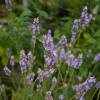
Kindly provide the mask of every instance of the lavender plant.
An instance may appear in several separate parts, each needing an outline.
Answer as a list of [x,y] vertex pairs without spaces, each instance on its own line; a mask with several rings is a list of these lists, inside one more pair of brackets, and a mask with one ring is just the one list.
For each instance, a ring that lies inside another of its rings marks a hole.
[[[77,53],[73,52],[73,50],[78,42],[77,42],[80,37],[79,36],[79,29],[84,30],[88,27],[90,22],[92,19],[91,15],[89,15],[87,7],[85,7],[81,15],[80,19],[78,19],[74,20],[74,21],[71,32],[72,35],[70,39],[67,39],[65,35],[62,35],[61,39],[59,40],[57,44],[55,44],[54,39],[51,34],[51,30],[49,29],[45,35],[43,37],[43,42],[42,44],[44,48],[44,55],[42,55],[44,59],[43,66],[38,66],[36,65],[37,68],[35,70],[35,65],[37,60],[34,53],[30,51],[28,51],[28,53],[23,49],[24,50],[20,50],[19,69],[20,70],[18,74],[21,76],[15,79],[20,82],[16,82],[16,85],[13,77],[17,77],[15,73],[13,76],[13,72],[6,66],[4,67],[4,71],[5,75],[12,79],[13,78],[12,82],[16,88],[15,90],[11,90],[13,91],[12,96],[12,100],[85,100],[86,95],[87,95],[89,90],[96,86],[99,88],[100,87],[98,84],[100,83],[95,84],[96,82],[97,81],[95,76],[88,75],[87,74],[88,78],[80,76],[79,74],[80,68],[82,68],[85,61],[85,55],[83,51]],[[35,45],[37,45],[36,40],[36,34],[39,33],[39,17],[35,18],[33,23],[32,26],[32,41],[33,49],[35,49]],[[100,53],[98,53],[92,60],[91,64],[95,64],[100,61]],[[15,65],[14,56],[11,56],[10,59],[10,64],[13,68]],[[86,80],[85,82],[83,81]],[[98,97],[99,99],[99,94]],[[78,78],[78,82],[77,80]]]

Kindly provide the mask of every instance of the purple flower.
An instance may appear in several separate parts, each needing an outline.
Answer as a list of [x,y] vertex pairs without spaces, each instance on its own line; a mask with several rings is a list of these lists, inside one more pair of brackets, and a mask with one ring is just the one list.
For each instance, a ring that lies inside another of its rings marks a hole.
[[22,73],[26,72],[27,66],[27,55],[26,57],[25,52],[26,51],[22,50],[20,52],[20,60],[19,64],[20,62],[21,71]]
[[67,45],[67,40],[65,35],[64,34],[61,38],[61,45],[63,46]]
[[63,95],[59,95],[59,100],[64,100],[64,96]]
[[10,59],[10,65],[13,66],[15,65],[14,56],[11,56]]
[[30,86],[31,85],[33,80],[34,80],[35,73],[33,71],[31,74],[26,77],[27,82]]
[[48,100],[53,100],[53,98],[51,92],[52,91],[47,91],[46,94],[45,99]]
[[32,67],[32,54],[30,50],[27,55],[27,67]]
[[40,28],[39,25],[39,17],[35,18],[34,17],[34,21],[32,25],[32,34],[33,32],[32,37],[32,44],[35,45],[36,39],[36,33],[40,33],[39,28]]
[[44,77],[50,77],[50,72],[49,71],[45,71],[44,73]]
[[80,18],[81,22],[80,25],[84,30],[87,26],[88,28],[89,23],[91,20],[91,18],[88,13],[88,10],[87,5],[83,10],[82,14],[81,15],[81,20]]
[[54,68],[50,68],[49,70],[50,74],[53,74],[55,70]]
[[40,82],[43,81],[44,75],[44,71],[41,70],[41,68],[38,68],[38,72],[37,70],[38,75],[38,79]]
[[59,59],[63,61],[64,60],[66,60],[66,56],[65,49],[63,48],[61,48]]
[[72,55],[70,51],[67,55],[66,64],[67,62],[68,66],[78,69],[81,65],[82,64],[82,60],[83,56],[82,54],[83,53],[79,54],[78,58],[75,58],[73,54]]
[[35,35],[35,33],[39,33],[39,17],[35,18],[34,17],[34,21],[32,25],[32,31]]
[[96,84],[97,89],[99,89],[100,87],[100,82],[99,80]]
[[57,54],[55,48],[54,49],[53,39],[51,35],[51,30],[48,30],[47,36],[46,34],[44,37],[43,44],[45,51],[45,56],[44,54],[45,61],[45,65],[46,67],[50,67],[56,63],[57,59]]
[[57,81],[56,77],[53,77],[52,80],[52,86],[56,86],[57,82]]
[[69,65],[67,66],[71,66],[75,58],[73,54],[69,51],[67,54],[67,56],[66,63]]
[[98,53],[94,58],[93,63],[96,63],[100,61],[100,53]]
[[93,86],[96,81],[95,77],[90,77],[92,76],[88,77],[88,79],[84,82],[78,85],[75,85],[74,88],[76,90],[77,98],[79,100],[84,100],[84,97],[87,91]]
[[11,71],[6,65],[3,69],[5,73],[5,75],[10,76],[11,75]]
[[79,20],[77,19],[75,19],[74,22],[71,32],[72,32],[72,38],[76,38],[77,33],[79,28]]

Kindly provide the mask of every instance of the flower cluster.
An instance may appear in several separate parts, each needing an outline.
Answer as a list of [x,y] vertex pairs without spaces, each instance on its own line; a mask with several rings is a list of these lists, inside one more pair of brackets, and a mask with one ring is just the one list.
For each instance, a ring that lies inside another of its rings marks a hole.
[[81,15],[80,21],[81,21],[80,25],[84,30],[87,26],[88,28],[89,23],[91,20],[92,16],[88,14],[88,10],[87,5],[83,10],[83,11]]
[[32,25],[32,34],[33,32],[32,37],[32,44],[35,45],[36,39],[36,33],[39,33],[39,28],[40,30],[39,25],[39,17],[35,18],[34,17],[34,21]]
[[79,54],[77,58],[75,58],[73,54],[70,52],[68,52],[67,57],[66,64],[67,62],[68,66],[78,69],[81,65],[82,63],[83,54],[81,53]]
[[5,73],[5,75],[10,76],[11,75],[11,71],[6,65],[3,69]]
[[72,33],[71,42],[72,44],[75,43],[76,38],[79,27],[79,23],[80,24],[78,19],[77,19],[75,20],[74,21],[73,26],[71,31]]
[[57,59],[57,53],[54,47],[52,35],[51,37],[51,30],[48,30],[48,32],[44,37],[43,45],[45,50],[45,56],[44,54],[45,61],[45,65],[46,67],[50,67],[56,63]]
[[44,71],[40,68],[39,67],[37,72],[38,74],[38,78],[37,79],[41,82],[42,82],[44,78],[50,77],[50,75],[52,75],[54,73],[55,69],[53,68],[47,69],[49,70]]
[[70,43],[71,46],[75,43],[77,34],[78,32],[79,27],[80,28],[85,29],[87,27],[88,27],[89,24],[92,18],[92,15],[89,15],[88,12],[87,5],[83,10],[82,14],[81,15],[80,19],[75,19],[73,25],[71,33],[72,32],[71,42]]
[[95,77],[91,77],[91,75],[86,81],[80,84],[75,86],[74,89],[76,90],[77,98],[79,100],[84,100],[84,97],[87,91],[93,86],[96,81]]
[[26,55],[24,50],[21,50],[20,53],[20,60],[19,64],[20,62],[21,71],[22,73],[26,72],[27,68],[31,67],[32,59],[32,53],[30,52]]
[[31,85],[33,80],[34,80],[35,73],[33,72],[27,76],[26,79],[28,84]]
[[98,63],[96,62],[100,61],[100,53],[98,53],[95,57],[93,61],[93,63]]

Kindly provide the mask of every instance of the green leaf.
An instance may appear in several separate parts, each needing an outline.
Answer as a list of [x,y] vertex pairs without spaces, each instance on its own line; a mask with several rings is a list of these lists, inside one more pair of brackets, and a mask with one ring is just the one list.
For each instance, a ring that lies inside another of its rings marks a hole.
[[42,10],[38,9],[36,9],[38,14],[40,15],[38,16],[47,17],[48,17],[48,13]]
[[8,57],[6,53],[5,52],[2,56],[2,63],[3,65],[7,65],[8,63]]
[[87,42],[91,44],[95,44],[96,42],[97,41],[93,38],[90,38]]
[[94,37],[100,37],[100,30],[98,30],[94,35]]
[[84,39],[86,39],[86,40],[90,38],[90,34],[85,32],[83,34]]

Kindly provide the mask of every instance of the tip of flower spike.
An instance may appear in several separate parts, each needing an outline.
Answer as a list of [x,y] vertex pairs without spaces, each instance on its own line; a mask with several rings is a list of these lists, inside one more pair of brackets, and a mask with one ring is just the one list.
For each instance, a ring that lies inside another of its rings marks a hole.
[[88,9],[86,5],[83,10],[87,10]]
[[48,34],[51,34],[52,32],[50,28],[48,31]]

